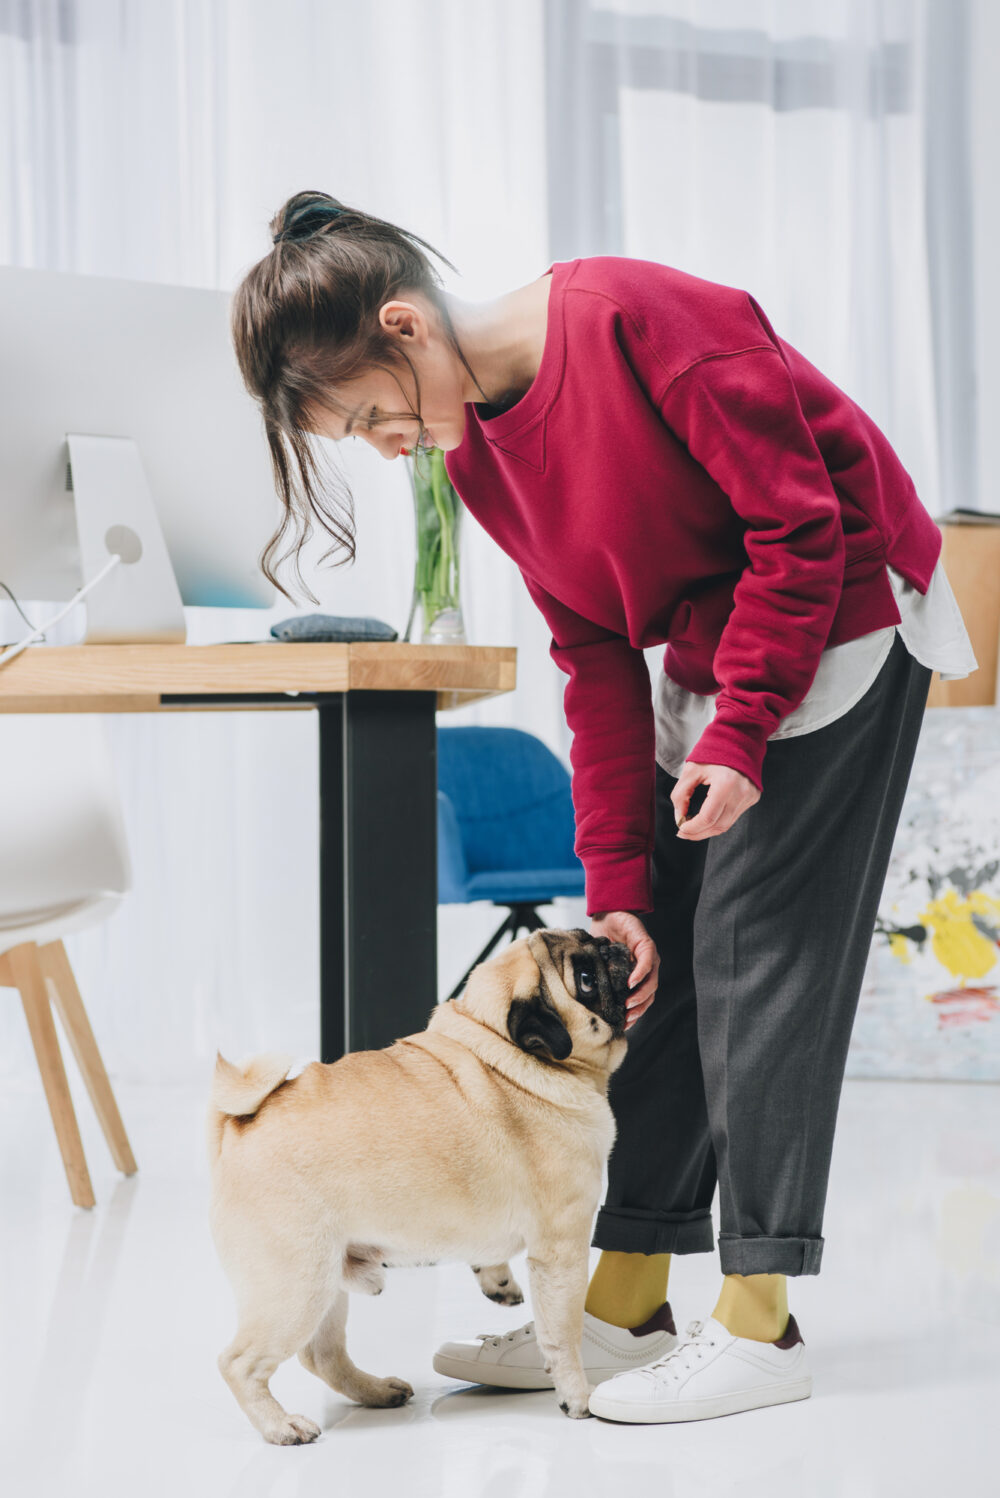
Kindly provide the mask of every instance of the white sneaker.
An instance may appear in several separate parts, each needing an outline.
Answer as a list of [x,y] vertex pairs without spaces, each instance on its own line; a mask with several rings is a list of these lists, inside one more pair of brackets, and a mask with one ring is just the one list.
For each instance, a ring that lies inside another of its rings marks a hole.
[[[479,1334],[475,1341],[445,1342],[434,1355],[434,1371],[465,1381],[509,1389],[538,1390],[555,1388],[552,1378],[545,1372],[533,1321],[507,1334]],[[621,1329],[584,1312],[584,1326],[581,1349],[585,1373],[591,1384],[596,1384],[669,1353],[679,1341],[668,1301],[648,1321],[633,1329]]]
[[656,1423],[702,1419],[805,1398],[811,1394],[812,1379],[806,1363],[804,1343],[793,1315],[782,1338],[769,1343],[734,1336],[716,1318],[692,1322],[674,1351],[645,1367],[621,1374],[594,1391],[589,1403],[590,1412],[606,1419],[630,1423]]

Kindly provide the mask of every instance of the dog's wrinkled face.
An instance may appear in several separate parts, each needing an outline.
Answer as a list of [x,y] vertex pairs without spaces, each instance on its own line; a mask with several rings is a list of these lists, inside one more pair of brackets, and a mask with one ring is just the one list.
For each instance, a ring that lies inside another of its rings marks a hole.
[[562,1063],[573,1053],[592,1049],[588,1041],[604,1046],[624,1036],[627,1013],[628,978],[636,963],[628,947],[603,937],[594,937],[580,927],[569,930],[547,928],[534,932],[526,941],[538,965],[538,983],[528,995],[515,994],[510,1003],[507,1024],[509,1036],[524,1050]]

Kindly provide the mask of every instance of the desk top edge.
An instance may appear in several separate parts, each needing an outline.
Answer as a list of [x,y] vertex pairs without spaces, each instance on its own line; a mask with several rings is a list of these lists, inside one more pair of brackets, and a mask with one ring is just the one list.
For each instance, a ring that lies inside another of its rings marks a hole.
[[[410,690],[463,692],[486,697],[515,688],[517,651],[515,646],[426,645],[403,642],[262,642],[214,645],[123,644],[41,647],[25,653],[0,670],[0,712],[34,699],[73,700],[80,711],[82,699],[147,698],[180,694],[229,694],[273,692],[342,692],[356,690]],[[250,650],[249,643],[272,647]]]

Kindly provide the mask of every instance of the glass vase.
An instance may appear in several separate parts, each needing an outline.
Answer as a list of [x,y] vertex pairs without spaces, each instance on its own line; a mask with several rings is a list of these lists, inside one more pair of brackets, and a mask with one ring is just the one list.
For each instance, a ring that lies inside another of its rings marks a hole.
[[460,596],[459,546],[462,504],[447,475],[443,450],[432,448],[417,450],[405,459],[410,475],[414,503],[416,542],[414,587],[409,617],[403,639],[412,643],[466,643]]

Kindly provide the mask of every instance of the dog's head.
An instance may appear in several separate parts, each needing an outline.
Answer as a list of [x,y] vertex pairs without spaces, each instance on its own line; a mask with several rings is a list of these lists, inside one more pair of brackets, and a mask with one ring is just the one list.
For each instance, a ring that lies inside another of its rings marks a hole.
[[507,1037],[522,1050],[549,1064],[581,1064],[611,1073],[624,1060],[627,982],[636,962],[627,947],[603,937],[594,937],[582,929],[542,928],[506,948],[498,956],[474,969],[460,1002],[462,1007]]

